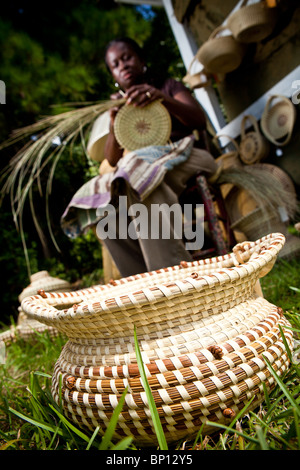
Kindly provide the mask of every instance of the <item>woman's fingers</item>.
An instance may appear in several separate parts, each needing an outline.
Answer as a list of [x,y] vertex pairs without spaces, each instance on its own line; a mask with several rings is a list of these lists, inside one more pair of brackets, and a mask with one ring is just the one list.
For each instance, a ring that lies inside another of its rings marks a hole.
[[127,92],[126,94],[127,98],[127,104],[131,104],[136,106],[140,106],[142,107],[147,105],[159,98],[159,91],[155,88],[146,84],[142,84],[144,85],[139,85],[131,87]]
[[[116,106],[112,108],[111,108],[109,112],[112,123],[114,122],[115,117],[118,112],[120,108],[121,107]],[[110,99],[113,100],[119,100],[123,96],[118,92],[111,95],[110,94]]]
[[118,100],[123,97],[121,93],[117,92],[118,93],[115,93],[111,95],[110,94],[110,99],[113,100]]

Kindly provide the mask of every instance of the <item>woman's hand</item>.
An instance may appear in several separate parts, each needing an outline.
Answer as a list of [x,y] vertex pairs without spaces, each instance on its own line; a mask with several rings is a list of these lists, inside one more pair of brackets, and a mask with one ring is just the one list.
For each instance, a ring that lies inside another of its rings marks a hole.
[[152,86],[146,83],[142,84],[136,85],[130,87],[126,92],[127,104],[131,104],[135,106],[143,107],[158,99],[163,99],[164,97],[163,93],[159,90]]
[[173,97],[166,95],[161,91],[153,86],[146,83],[131,86],[126,92],[127,104],[131,104],[134,106],[144,107],[154,101],[160,99],[171,115],[173,115],[186,126],[192,130],[197,129],[205,129],[206,125],[206,119],[203,111],[200,105],[190,93],[188,90],[179,92]]

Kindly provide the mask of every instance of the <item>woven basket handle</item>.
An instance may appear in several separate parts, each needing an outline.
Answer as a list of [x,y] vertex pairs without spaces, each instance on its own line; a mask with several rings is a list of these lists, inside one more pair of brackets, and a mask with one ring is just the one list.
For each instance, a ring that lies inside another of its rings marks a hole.
[[209,40],[214,39],[217,35],[220,32],[226,30],[228,30],[228,27],[224,25],[220,25],[222,26],[217,27],[211,34],[208,39]]
[[191,70],[193,65],[196,60],[198,60],[197,53],[193,58],[189,65],[188,69],[187,70],[187,75],[193,75],[200,74],[207,75],[207,73],[204,67],[200,70],[194,74],[191,74]]
[[245,124],[247,121],[247,120],[251,121],[252,124],[255,130],[259,135],[260,133],[258,125],[256,118],[252,115],[245,115],[242,120],[241,123],[241,134],[242,138],[245,137],[246,132],[245,129]]
[[[213,141],[213,143],[217,144],[220,149],[218,142],[218,138],[222,137],[226,137],[234,146],[238,154],[239,152],[239,147],[237,142],[236,141],[236,140],[229,136],[224,134],[222,134],[214,136]],[[225,154],[224,154],[225,156],[227,155]]]
[[286,103],[290,104],[290,99],[283,95],[270,95],[268,99],[265,106],[265,110],[268,111],[270,111],[269,110],[271,103],[274,99],[278,99],[278,98],[282,100],[283,101],[288,102]]
[[242,4],[240,5],[240,9],[241,8],[245,7],[248,2],[248,0],[243,0]]
[[[294,127],[291,127],[285,139],[284,140],[279,142],[274,139],[271,134],[267,133],[267,137],[269,141],[278,146],[283,146],[287,144],[290,140],[292,136],[293,128]],[[268,99],[265,106],[264,113],[268,112],[270,108],[271,102],[275,99],[279,98],[283,101],[287,102],[290,106],[291,102],[286,96],[282,95],[271,95]]]
[[195,55],[190,63],[188,68],[187,70],[187,74],[191,74],[191,70],[192,66],[194,63],[196,59],[196,55]]
[[[249,0],[243,0],[242,4],[240,5],[240,9],[244,7],[245,7]],[[265,0],[260,0],[256,3],[265,3]]]
[[232,251],[236,258],[239,264],[243,264],[248,261],[252,259],[257,257],[266,247],[265,245],[259,245],[255,246],[254,242],[244,241],[239,243],[233,247]]
[[[228,30],[228,29],[225,25],[221,25],[215,29],[211,34],[206,42],[207,42],[215,38],[219,32],[220,32],[224,30]],[[198,50],[192,61],[192,62],[196,59],[200,61],[198,62],[202,62],[199,60],[199,52],[201,51],[202,47],[202,45]]]

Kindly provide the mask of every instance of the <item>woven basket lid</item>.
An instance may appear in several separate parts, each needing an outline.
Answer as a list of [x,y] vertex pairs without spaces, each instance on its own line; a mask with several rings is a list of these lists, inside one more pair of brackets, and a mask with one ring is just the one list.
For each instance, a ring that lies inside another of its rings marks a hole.
[[51,277],[47,270],[43,270],[33,274],[30,277],[30,284],[23,290],[19,296],[20,303],[25,297],[35,295],[37,294],[38,290],[42,289],[46,292],[61,291],[71,291],[71,286],[69,282],[65,280],[58,278]]
[[[277,145],[282,146],[288,143],[291,137],[296,117],[296,111],[292,102],[284,96],[278,95],[271,95],[268,100],[261,118],[261,127],[262,131],[267,138],[269,140]],[[284,139],[279,142],[278,139]]]
[[123,106],[117,114],[114,123],[114,132],[117,140],[121,147],[130,151],[145,147],[152,145],[165,145],[169,140],[171,132],[171,118],[166,108],[158,101],[154,101],[154,102],[142,108],[129,105]]

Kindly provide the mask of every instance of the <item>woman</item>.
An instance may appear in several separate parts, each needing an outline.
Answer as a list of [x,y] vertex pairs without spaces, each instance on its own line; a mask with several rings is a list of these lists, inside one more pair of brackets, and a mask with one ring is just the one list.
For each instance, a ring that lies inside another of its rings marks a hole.
[[128,38],[112,40],[106,48],[105,62],[120,91],[110,97],[115,100],[125,95],[128,104],[143,107],[159,99],[169,112],[172,120],[171,140],[175,144],[167,146],[143,149],[125,154],[116,140],[114,132],[114,119],[119,109],[113,108],[110,113],[110,130],[105,147],[105,156],[111,166],[115,168],[114,172],[95,177],[76,193],[64,214],[62,220],[63,229],[70,236],[75,236],[86,228],[97,224],[105,213],[98,210],[112,203],[120,209],[116,196],[127,196],[127,207],[142,202],[147,209],[147,224],[149,228],[149,236],[144,237],[138,236],[138,226],[132,234],[132,217],[127,214],[126,227],[131,226],[131,237],[128,230],[126,237],[118,232],[121,213],[119,209],[116,227],[117,237],[102,238],[123,277],[178,264],[181,260],[190,261],[192,255],[186,250],[182,239],[177,238],[174,232],[174,221],[168,220],[170,237],[150,238],[151,227],[158,221],[151,219],[151,209],[154,205],[166,203],[169,207],[178,203],[178,197],[184,189],[188,180],[194,175],[202,172],[209,175],[217,171],[214,159],[207,151],[198,149],[192,133],[196,130],[202,132],[206,128],[205,116],[199,104],[184,85],[174,79],[168,79],[159,85],[151,78],[146,66],[142,51],[136,43]]

